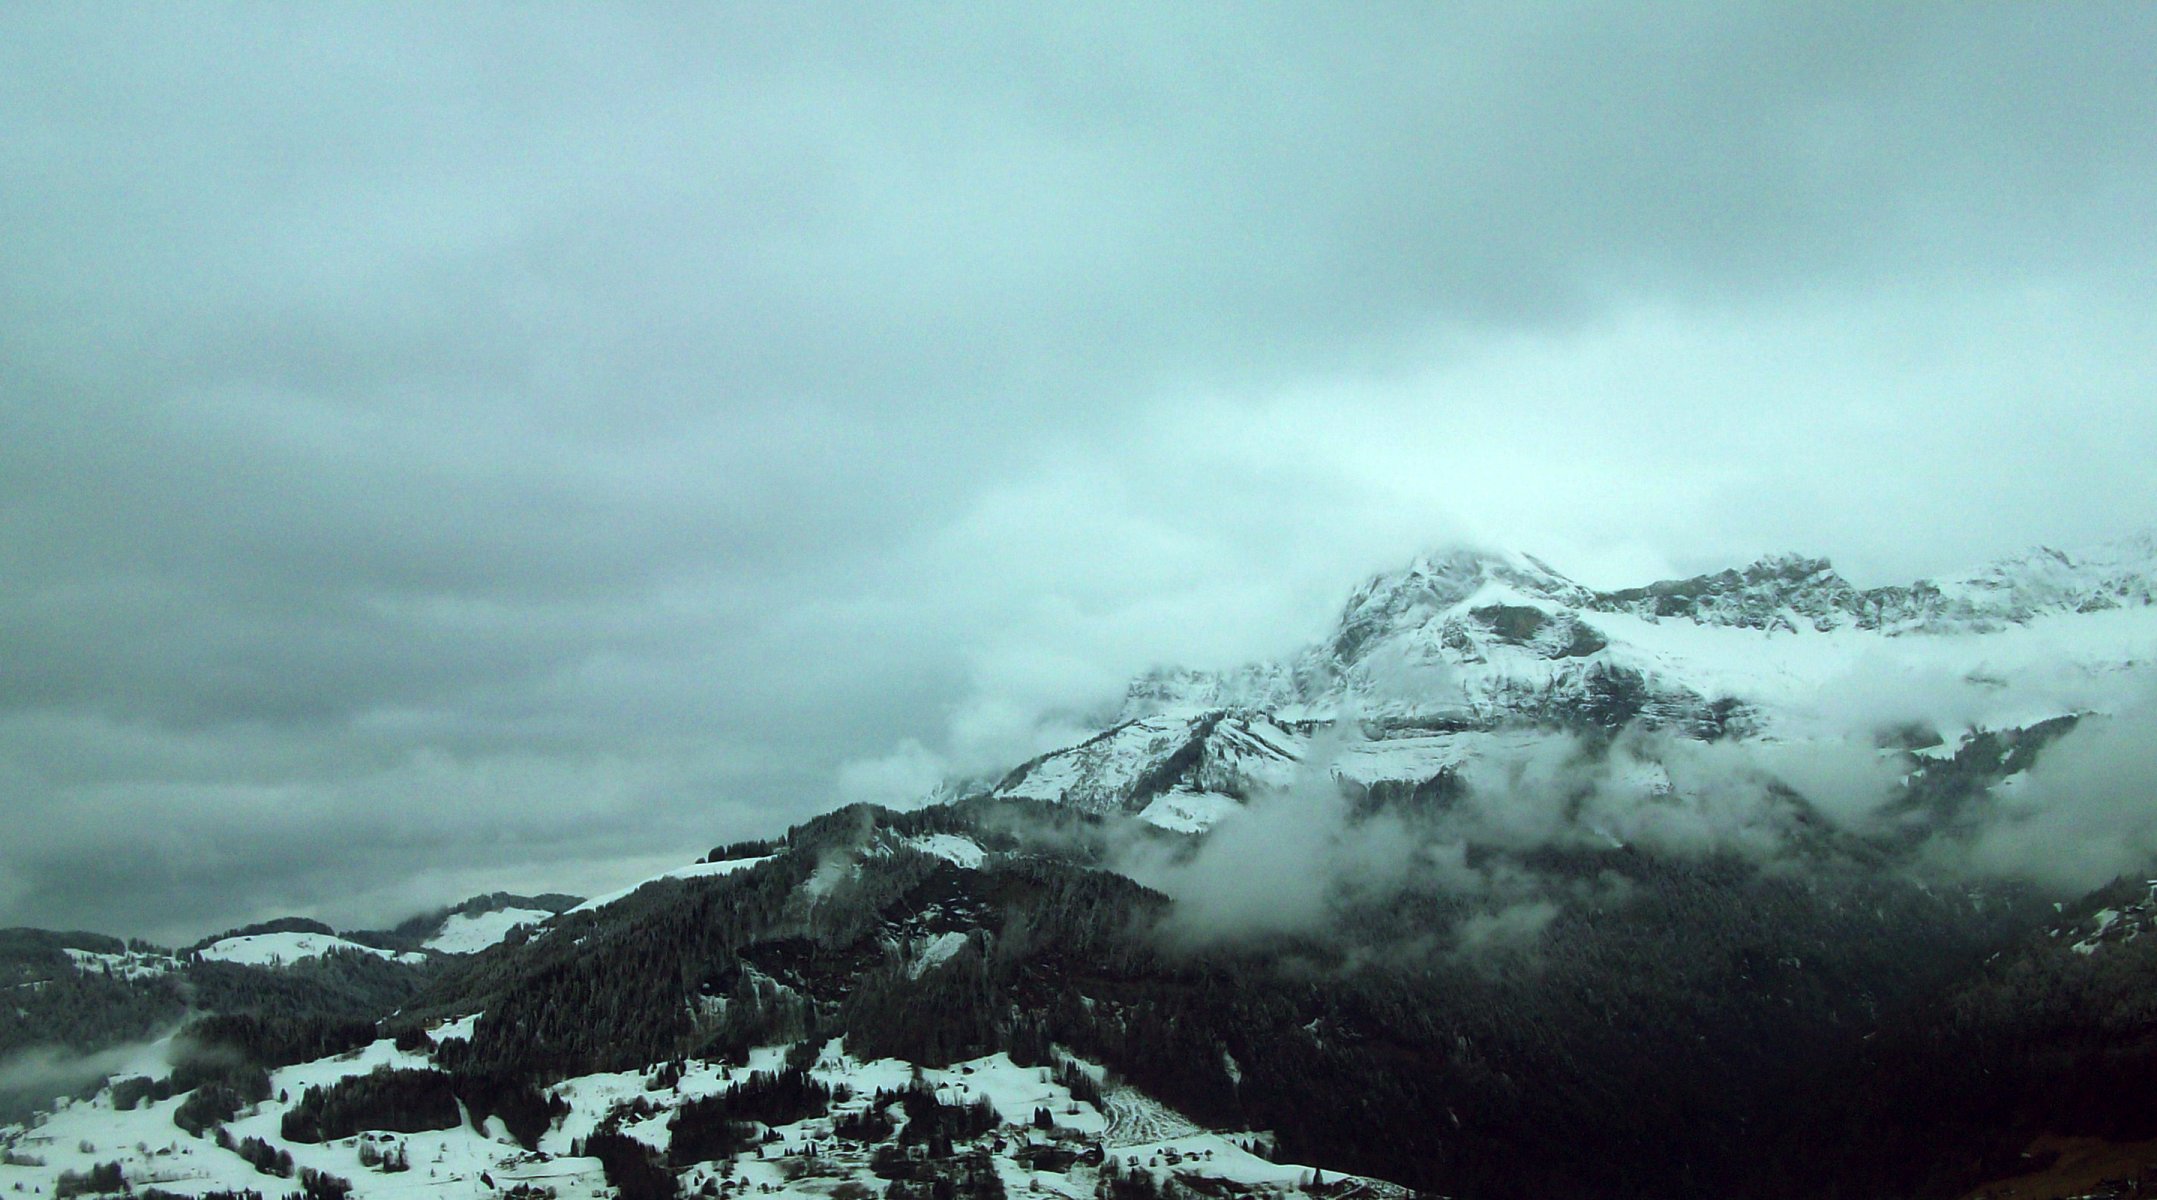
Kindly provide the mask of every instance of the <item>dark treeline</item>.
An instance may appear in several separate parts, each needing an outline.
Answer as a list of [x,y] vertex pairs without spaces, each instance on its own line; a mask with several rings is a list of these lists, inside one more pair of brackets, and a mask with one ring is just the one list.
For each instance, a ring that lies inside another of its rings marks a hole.
[[784,845],[783,841],[760,839],[751,839],[719,845],[710,851],[700,860],[705,863],[717,863],[763,857],[777,853]]
[[121,1192],[127,1188],[120,1162],[95,1163],[88,1172],[62,1171],[55,1181],[54,1200],[67,1200],[71,1197],[89,1194],[107,1194]]
[[281,1134],[287,1142],[318,1143],[352,1136],[364,1130],[411,1132],[455,1128],[460,1122],[457,1098],[449,1075],[434,1070],[378,1068],[369,1074],[347,1077],[328,1087],[310,1087],[282,1119]]
[[536,1149],[540,1135],[569,1111],[567,1103],[522,1080],[451,1073],[436,1070],[379,1068],[367,1074],[347,1077],[327,1087],[309,1087],[283,1118],[282,1135],[289,1141],[312,1143],[334,1140],[366,1131],[416,1132],[456,1127],[461,1101],[475,1128],[484,1129],[487,1119],[500,1118],[513,1137],[527,1149]]
[[204,961],[190,966],[184,976],[198,1009],[224,1015],[244,1014],[263,1020],[375,1021],[413,999],[432,975],[432,966],[398,962],[359,950],[338,950],[275,969]]
[[679,1107],[670,1121],[669,1161],[676,1167],[726,1157],[754,1144],[759,1124],[770,1126],[786,1124],[827,1113],[833,1098],[831,1090],[797,1067],[778,1072],[756,1072],[717,1095],[690,1101]]
[[[2040,933],[1986,964],[1971,977],[1890,1021],[1857,1058],[1820,1074],[1778,1152],[1785,1162],[1826,1155],[1838,1166],[1837,1177],[1872,1186],[1877,1193],[1944,1199],[1966,1192],[1972,1183],[2025,1170],[2022,1153],[2041,1132],[2130,1142],[2157,1138],[2157,939],[2141,937],[2111,943],[2085,956]],[[2101,892],[2082,907],[2120,902],[2120,892],[2146,897],[2149,885],[2138,883]],[[1862,1189],[1852,1185],[1840,1194],[1855,1197]]]
[[454,1072],[450,1075],[452,1090],[465,1105],[475,1127],[482,1129],[489,1118],[499,1118],[513,1138],[528,1150],[537,1149],[540,1136],[570,1111],[567,1102],[542,1090],[526,1080],[508,1076]]
[[290,1178],[294,1172],[294,1163],[290,1152],[281,1150],[260,1138],[251,1136],[235,1142],[221,1127],[217,1132],[220,1146],[233,1152],[252,1165],[262,1174]]
[[602,1128],[572,1145],[573,1155],[594,1157],[600,1161],[605,1179],[621,1200],[674,1200],[680,1192],[674,1174],[661,1162],[657,1152],[641,1141],[607,1128]]
[[185,1100],[174,1110],[173,1124],[198,1137],[206,1130],[234,1119],[246,1107],[268,1099],[271,1086],[269,1076],[260,1066],[215,1056],[187,1058],[178,1063],[168,1081],[153,1086],[170,1094],[187,1093]]
[[985,1097],[977,1096],[962,1103],[949,1103],[942,1100],[935,1089],[919,1080],[902,1089],[880,1090],[872,1097],[871,1106],[879,1112],[897,1106],[906,1120],[899,1132],[899,1145],[924,1145],[932,1158],[948,1157],[953,1151],[953,1143],[976,1137],[998,1127],[1001,1119],[993,1105]]
[[333,1055],[370,1044],[379,1035],[375,1022],[365,1018],[317,1016],[260,1016],[248,1013],[212,1014],[189,1023],[182,1033],[182,1054],[192,1058],[211,1058],[221,1055],[264,1066],[279,1066]]

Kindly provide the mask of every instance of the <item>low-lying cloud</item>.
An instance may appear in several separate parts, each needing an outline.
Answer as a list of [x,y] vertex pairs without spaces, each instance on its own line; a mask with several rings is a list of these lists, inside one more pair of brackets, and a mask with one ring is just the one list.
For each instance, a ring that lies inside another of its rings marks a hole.
[[0,1057],[0,1104],[19,1103],[32,1107],[45,1106],[56,1096],[71,1095],[114,1074],[129,1070],[146,1070],[159,1075],[169,1065],[164,1054],[168,1036],[86,1052],[63,1046],[34,1046]]
[[1299,935],[1353,943],[1356,908],[1413,892],[1440,899],[1447,926],[1394,953],[1532,951],[1544,931],[1572,904],[1622,902],[1627,886],[1620,877],[1536,866],[1554,852],[1576,863],[1625,847],[1676,860],[1732,859],[1773,871],[1852,867],[1925,881],[2021,881],[2066,895],[2157,865],[2157,765],[2147,750],[2157,739],[2157,709],[2145,703],[2116,716],[2091,716],[2042,751],[2035,768],[1969,798],[1961,821],[1914,846],[1905,837],[1910,816],[1893,805],[1920,759],[1862,736],[1805,742],[1707,742],[1634,729],[1610,739],[1563,734],[1493,735],[1490,744],[1459,767],[1451,792],[1432,805],[1371,808],[1331,772],[1344,743],[1321,740],[1296,784],[1254,796],[1198,842],[1129,832],[1114,848],[1112,864],[1176,901],[1164,932],[1176,945],[1199,946]]
[[2116,715],[2090,715],[2043,750],[2027,774],[1993,787],[1976,829],[1927,845],[1928,862],[1934,869],[1973,877],[2004,876],[2028,879],[2064,893],[2094,888],[2120,875],[2157,877],[2157,723],[2157,703],[2144,702]]
[[[2145,62],[2157,11],[2138,6],[1701,6],[1648,23],[1620,7],[900,6],[870,24],[781,7],[176,7],[0,5],[0,620],[0,921],[179,939],[282,912],[368,922],[489,890],[588,890],[680,847],[765,835],[849,798],[900,798],[929,776],[1006,770],[1115,701],[1122,679],[1157,662],[1224,665],[1311,637],[1354,579],[1460,535],[1539,553],[1602,586],[1720,567],[1787,545],[1830,554],[1865,582],[1899,582],[2043,540],[2091,541],[2155,518],[2146,466],[2157,453],[2146,197],[2157,190],[2157,85]],[[1767,816],[1719,812],[1643,825],[1638,836],[1719,838]]]

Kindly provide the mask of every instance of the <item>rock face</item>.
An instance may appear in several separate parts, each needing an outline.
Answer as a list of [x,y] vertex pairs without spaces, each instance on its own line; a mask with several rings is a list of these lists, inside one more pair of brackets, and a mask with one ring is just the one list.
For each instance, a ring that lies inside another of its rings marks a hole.
[[2076,553],[2042,547],[1999,561],[1948,582],[1923,581],[1860,591],[1837,574],[1827,560],[1796,555],[1765,558],[1747,568],[1596,595],[1590,605],[1604,611],[1628,611],[1642,616],[1683,618],[1700,624],[1794,631],[1802,624],[1821,632],[1847,627],[1888,633],[1985,633],[2052,614],[2093,612],[2151,605],[2157,582],[2157,534],[2144,534]]
[[[1886,677],[1898,692],[1917,679],[1984,693],[1984,708],[2022,725],[2089,708],[2120,678],[2157,657],[2157,537],[2146,534],[2078,553],[2039,548],[1948,580],[1860,590],[1820,557],[1770,556],[1739,569],[1613,591],[1589,589],[1532,556],[1461,550],[1427,555],[1354,589],[1329,635],[1288,659],[1217,671],[1158,669],[1130,683],[1118,723],[1090,740],[1021,765],[996,786],[995,794],[1064,801],[1095,810],[1141,811],[1163,796],[1236,798],[1294,775],[1314,739],[1353,728],[1357,737],[1397,744],[1383,769],[1346,771],[1364,781],[1425,781],[1474,753],[1474,735],[1527,727],[1590,733],[1636,728],[1701,740],[1871,735],[1840,710],[1868,671]],[[1896,727],[1942,725],[1935,714],[1910,713]]]

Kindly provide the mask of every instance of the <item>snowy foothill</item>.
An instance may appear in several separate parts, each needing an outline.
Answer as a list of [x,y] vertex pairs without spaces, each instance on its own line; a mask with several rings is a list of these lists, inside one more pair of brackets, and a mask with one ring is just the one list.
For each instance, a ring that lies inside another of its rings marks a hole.
[[266,967],[286,966],[337,951],[364,953],[400,962],[417,963],[426,961],[426,955],[409,952],[395,952],[365,945],[332,935],[307,932],[274,932],[224,938],[201,949],[198,953],[203,960]]
[[631,885],[584,901],[568,911],[573,912],[593,911],[627,898],[643,887],[666,880],[685,880],[723,876],[767,862],[771,855],[695,864],[668,870],[641,880]]
[[517,928],[538,925],[554,915],[547,910],[512,907],[474,914],[453,913],[443,921],[439,930],[424,943],[426,949],[448,954],[472,954],[498,944]]
[[945,859],[960,867],[972,869],[979,868],[987,857],[986,851],[971,839],[957,835],[940,833],[911,838],[907,844],[916,850]]
[[[355,1052],[272,1071],[270,1099],[245,1110],[224,1128],[236,1142],[255,1137],[291,1155],[294,1164],[352,1180],[356,1197],[404,1200],[422,1195],[450,1200],[480,1200],[523,1181],[576,1189],[564,1195],[595,1195],[604,1185],[596,1162],[589,1160],[540,1160],[503,1138],[489,1137],[469,1128],[355,1137],[314,1145],[283,1140],[281,1120],[309,1086],[322,1086],[381,1067],[413,1068],[431,1065],[424,1055],[401,1051],[385,1039]],[[173,1118],[185,1095],[119,1110],[109,1087],[89,1100],[70,1100],[28,1125],[0,1128],[6,1163],[0,1165],[0,1192],[53,1196],[63,1171],[85,1176],[98,1164],[117,1163],[127,1186],[137,1191],[151,1187],[181,1195],[250,1190],[273,1196],[297,1189],[296,1182],[265,1173],[209,1137],[193,1137],[176,1126]],[[412,1167],[408,1172],[385,1174],[361,1164],[361,1145],[400,1143]]]
[[[1050,1066],[1021,1066],[1002,1053],[931,1069],[895,1059],[858,1060],[836,1039],[821,1047],[807,1073],[836,1096],[829,1113],[767,1129],[761,1144],[726,1161],[692,1164],[681,1177],[688,1193],[724,1178],[763,1194],[821,1200],[847,1180],[878,1191],[883,1182],[868,1169],[874,1146],[837,1138],[834,1120],[874,1105],[876,1094],[924,1086],[944,1104],[964,1106],[984,1100],[1003,1124],[966,1144],[989,1154],[1007,1189],[1084,1199],[1095,1194],[1098,1165],[1105,1157],[1118,1169],[1223,1181],[1242,1191],[1290,1192],[1312,1178],[1312,1167],[1270,1162],[1244,1148],[1268,1142],[1264,1134],[1210,1132],[1078,1059],[1059,1056],[1105,1088],[1104,1111],[1073,1095]],[[281,1121],[308,1089],[383,1068],[426,1068],[430,1057],[382,1040],[352,1052],[272,1071],[270,1098],[245,1110],[224,1128],[235,1142],[256,1138],[290,1155],[293,1164],[350,1180],[355,1200],[407,1200],[420,1196],[480,1200],[525,1183],[579,1200],[612,1194],[596,1159],[572,1156],[573,1147],[615,1113],[622,1133],[664,1152],[673,1111],[692,1100],[718,1095],[755,1073],[783,1070],[790,1047],[778,1045],[753,1049],[745,1066],[689,1059],[675,1079],[652,1069],[583,1075],[549,1088],[570,1110],[526,1151],[492,1117],[483,1130],[466,1121],[456,1128],[404,1133],[365,1133],[320,1144],[286,1142]],[[85,1176],[93,1167],[116,1162],[128,1186],[188,1195],[248,1189],[274,1195],[295,1186],[282,1177],[268,1176],[212,1138],[190,1136],[172,1123],[182,1096],[119,1110],[109,1087],[88,1100],[69,1100],[25,1126],[0,1127],[0,1191],[52,1197],[63,1171]],[[393,1146],[410,1170],[390,1173],[369,1164]],[[439,1026],[436,1037],[468,1036],[476,1016]],[[1402,1194],[1394,1185],[1367,1181],[1379,1197]]]
[[85,974],[101,973],[133,980],[161,976],[179,968],[179,962],[170,955],[163,952],[128,951],[113,953],[67,948],[63,950],[78,971]]

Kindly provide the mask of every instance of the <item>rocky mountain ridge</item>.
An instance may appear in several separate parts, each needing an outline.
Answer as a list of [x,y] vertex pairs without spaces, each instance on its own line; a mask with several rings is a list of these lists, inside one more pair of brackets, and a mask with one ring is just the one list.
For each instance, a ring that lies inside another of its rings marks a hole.
[[[1612,591],[1590,590],[1530,555],[1457,550],[1422,556],[1400,571],[1376,575],[1351,593],[1331,634],[1283,663],[1257,663],[1219,673],[1164,668],[1141,677],[1126,690],[1125,719],[1181,708],[1243,708],[1333,717],[1386,692],[1386,671],[1444,688],[1444,669],[1510,665],[1519,679],[1554,680],[1556,670],[1572,663],[1626,665],[1657,638],[1643,637],[1642,625],[1775,634],[1875,634],[1882,639],[1981,637],[2048,618],[2148,609],[2157,603],[2157,535],[2147,532],[2075,553],[2040,547],[1949,580],[1860,589],[1845,580],[1826,559],[1795,554],[1768,556],[1740,569]],[[1670,688],[1701,694],[1721,683],[1674,678]]]
[[[1606,592],[1582,586],[1535,557],[1462,550],[1422,556],[1402,570],[1373,577],[1351,593],[1331,633],[1291,658],[1214,672],[1164,667],[1131,682],[1117,722],[1088,740],[1035,758],[996,782],[992,794],[1138,811],[1164,800],[1162,823],[1179,828],[1308,768],[1358,783],[1422,786],[1521,728],[1606,736],[1634,728],[1699,740],[1944,742],[1950,747],[1986,729],[2028,726],[2120,704],[2157,656],[2157,536],[2143,534],[2082,552],[2037,549],[1948,580],[1859,590],[1820,558],[1783,554],[1724,572]],[[1324,762],[1305,762],[1313,744],[1324,744]]]

